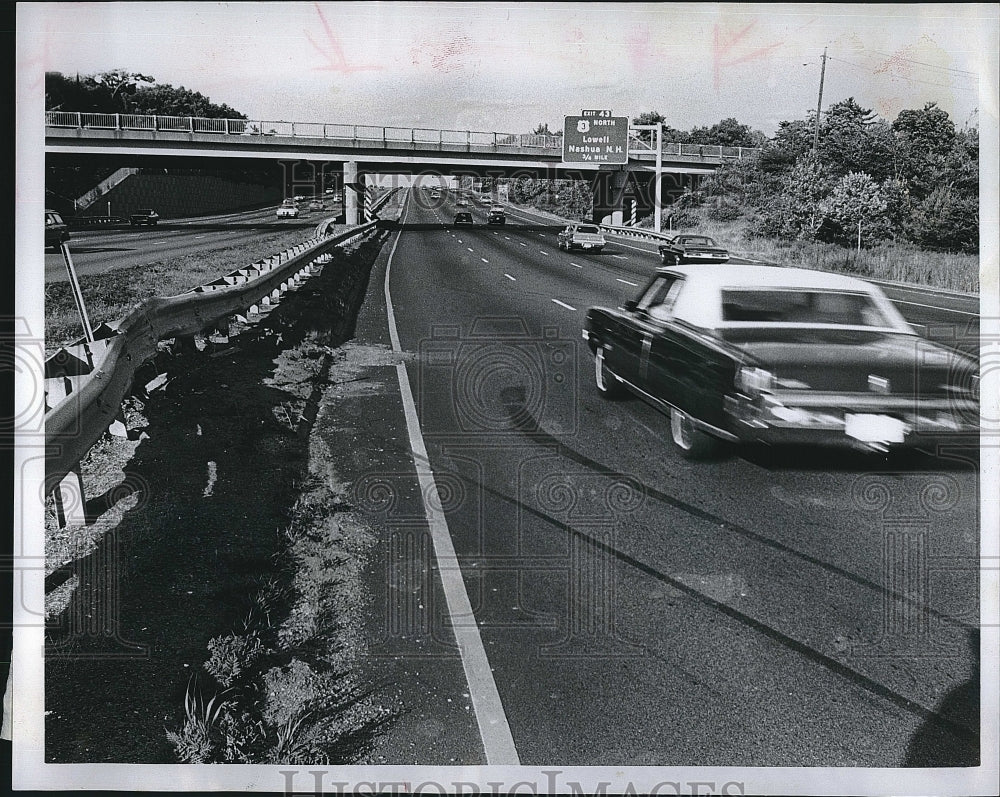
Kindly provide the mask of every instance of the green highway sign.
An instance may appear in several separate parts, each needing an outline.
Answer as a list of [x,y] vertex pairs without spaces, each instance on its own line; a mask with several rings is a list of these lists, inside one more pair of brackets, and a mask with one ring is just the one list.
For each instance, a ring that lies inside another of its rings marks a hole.
[[565,116],[562,161],[566,163],[626,164],[628,159],[628,129],[629,121],[627,117],[614,117],[609,110],[585,110],[580,116]]

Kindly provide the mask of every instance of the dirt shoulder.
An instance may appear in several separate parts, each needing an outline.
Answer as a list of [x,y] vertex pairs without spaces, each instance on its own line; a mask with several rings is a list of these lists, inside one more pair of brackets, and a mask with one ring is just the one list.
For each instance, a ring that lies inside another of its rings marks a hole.
[[353,336],[355,316],[386,234],[380,233],[334,259],[254,326],[241,327],[226,342],[164,360],[166,386],[130,403],[128,421],[141,439],[104,438],[83,464],[89,511],[100,517],[88,526],[59,530],[47,512],[46,761],[53,762],[173,763],[178,761],[348,763],[362,757],[396,710],[354,674],[369,596],[361,575],[376,534],[346,501],[347,485],[330,470],[327,449],[311,435],[326,393],[338,378],[339,347]]

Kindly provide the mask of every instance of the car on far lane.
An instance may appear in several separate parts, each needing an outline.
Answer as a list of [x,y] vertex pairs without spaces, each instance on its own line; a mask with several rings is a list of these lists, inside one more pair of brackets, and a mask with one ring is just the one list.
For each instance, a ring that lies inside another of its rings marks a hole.
[[282,205],[277,208],[276,215],[279,218],[299,218],[299,209],[294,200],[285,200]]
[[69,240],[70,236],[67,226],[59,214],[52,210],[47,209],[44,211],[45,223],[45,228],[44,245],[46,249],[51,248],[58,248],[62,242]]
[[601,252],[606,244],[606,240],[600,228],[592,224],[571,224],[557,235],[557,244],[559,248],[567,252],[577,249],[589,251]]
[[309,209],[312,211],[321,211],[326,209],[325,205],[322,201],[318,200],[314,200],[309,203]]
[[454,226],[472,226],[474,223],[473,218],[471,213],[467,211],[461,211],[456,214],[454,221]]
[[461,198],[457,200],[456,205],[458,207],[469,207],[469,202],[465,198]]
[[155,226],[159,220],[159,215],[155,210],[147,208],[141,209],[134,213],[130,214],[129,221],[132,226],[137,226],[144,225]]
[[608,398],[628,390],[669,416],[669,436],[681,456],[691,459],[711,457],[731,443],[806,444],[845,447],[872,452],[946,441],[979,439],[979,367],[972,357],[922,338],[911,328],[878,286],[853,277],[798,268],[718,265],[660,268],[634,300],[618,308],[590,307],[582,333],[595,357],[597,392]]
[[667,265],[678,265],[696,263],[727,263],[730,256],[728,250],[718,245],[714,239],[706,235],[694,234],[678,234],[659,245],[658,249],[662,264]]

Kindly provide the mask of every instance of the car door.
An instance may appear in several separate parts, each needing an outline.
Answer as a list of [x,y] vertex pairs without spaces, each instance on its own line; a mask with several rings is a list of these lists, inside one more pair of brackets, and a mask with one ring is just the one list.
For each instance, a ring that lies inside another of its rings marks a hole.
[[732,384],[733,360],[727,351],[713,339],[711,334],[673,317],[672,308],[684,284],[679,281],[668,293],[661,305],[651,310],[651,316],[661,324],[659,333],[653,337],[644,365],[649,393],[665,403],[680,408],[692,416],[717,426],[724,423],[723,404],[727,386]]
[[615,336],[615,342],[611,351],[606,351],[606,359],[613,372],[648,393],[646,366],[650,349],[656,336],[662,332],[663,322],[650,312],[656,313],[678,278],[672,275],[657,275],[646,288],[625,316]]

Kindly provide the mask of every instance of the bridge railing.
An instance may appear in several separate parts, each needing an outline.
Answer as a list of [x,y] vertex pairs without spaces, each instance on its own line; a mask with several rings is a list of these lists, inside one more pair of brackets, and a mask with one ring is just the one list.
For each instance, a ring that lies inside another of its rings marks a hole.
[[[303,137],[371,142],[459,146],[483,148],[509,147],[538,149],[551,152],[562,149],[562,137],[545,134],[527,134],[347,124],[164,116],[160,115],[110,114],[57,111],[46,111],[46,125],[52,127],[202,133],[229,135],[273,136],[286,138]],[[721,159],[742,158],[758,150],[750,148],[664,142],[662,149],[664,155],[708,157]],[[629,153],[639,155],[655,154],[655,143],[633,133],[629,134]]]

